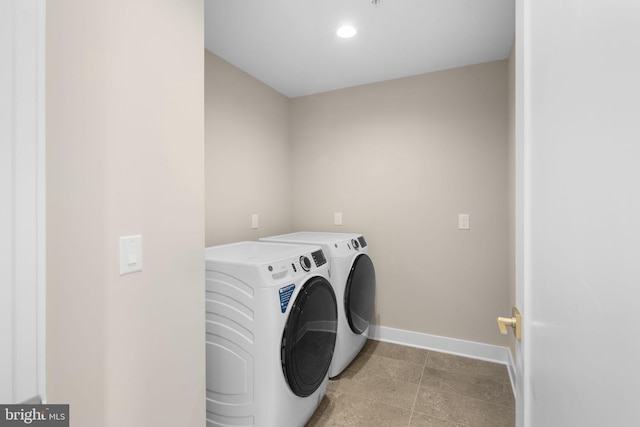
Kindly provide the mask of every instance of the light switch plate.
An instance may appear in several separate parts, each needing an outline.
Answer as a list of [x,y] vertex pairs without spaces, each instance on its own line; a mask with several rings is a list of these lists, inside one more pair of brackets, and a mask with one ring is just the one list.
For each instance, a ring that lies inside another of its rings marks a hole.
[[334,215],[334,225],[342,226],[343,222],[342,212],[335,212]]
[[128,236],[120,237],[119,245],[120,275],[123,275],[135,272],[142,271],[142,235],[134,235],[132,236]]
[[461,230],[469,230],[470,228],[470,218],[469,214],[459,214],[459,220],[458,229]]

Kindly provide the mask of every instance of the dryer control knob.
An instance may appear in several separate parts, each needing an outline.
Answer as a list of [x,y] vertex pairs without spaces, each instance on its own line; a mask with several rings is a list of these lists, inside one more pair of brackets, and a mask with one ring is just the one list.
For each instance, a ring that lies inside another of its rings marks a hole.
[[353,248],[357,250],[359,249],[359,243],[356,239],[352,239],[351,243],[352,243]]
[[311,262],[309,258],[305,256],[301,256],[300,259],[300,264],[304,271],[309,271],[311,267]]

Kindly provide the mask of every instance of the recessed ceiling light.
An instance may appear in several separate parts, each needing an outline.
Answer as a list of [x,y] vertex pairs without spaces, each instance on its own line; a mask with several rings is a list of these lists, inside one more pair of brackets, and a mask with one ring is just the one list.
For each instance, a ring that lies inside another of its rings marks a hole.
[[357,32],[357,31],[353,26],[347,25],[342,25],[337,31],[337,35],[342,38],[349,38],[354,36]]

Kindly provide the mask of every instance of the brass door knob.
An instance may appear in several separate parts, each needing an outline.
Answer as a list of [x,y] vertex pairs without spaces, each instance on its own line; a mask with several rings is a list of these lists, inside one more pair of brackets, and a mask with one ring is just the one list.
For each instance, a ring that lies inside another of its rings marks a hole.
[[516,307],[512,307],[512,317],[498,317],[497,320],[498,326],[501,334],[507,334],[507,326],[514,329],[516,339],[521,340],[521,322],[522,324],[521,316],[519,311]]

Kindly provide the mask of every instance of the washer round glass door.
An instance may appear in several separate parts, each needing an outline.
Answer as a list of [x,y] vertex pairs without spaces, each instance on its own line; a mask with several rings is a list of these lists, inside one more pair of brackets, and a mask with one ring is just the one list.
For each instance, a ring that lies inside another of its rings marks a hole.
[[375,296],[376,283],[374,267],[370,257],[365,254],[360,254],[354,261],[345,288],[345,313],[351,330],[356,334],[362,334],[367,330],[373,311]]
[[337,329],[337,308],[335,294],[329,282],[323,277],[315,276],[303,284],[295,300],[286,323],[282,338],[281,349],[281,358],[282,368],[286,379],[291,389],[297,396],[306,397],[315,392],[322,383],[328,371],[333,355],[335,345]]

